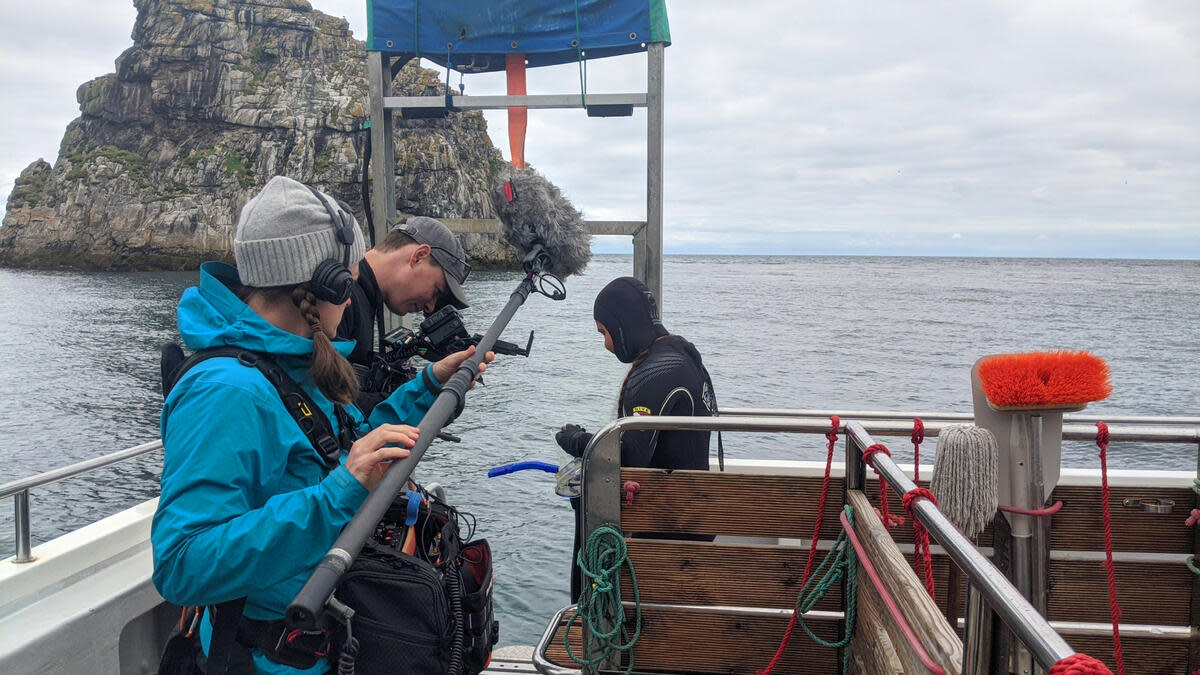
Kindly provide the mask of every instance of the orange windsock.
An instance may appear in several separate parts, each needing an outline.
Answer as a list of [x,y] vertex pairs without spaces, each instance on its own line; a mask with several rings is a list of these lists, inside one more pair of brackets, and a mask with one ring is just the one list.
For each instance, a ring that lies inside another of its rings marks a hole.
[[[527,107],[522,106],[508,108],[508,130],[511,156],[513,167],[520,169],[525,169],[524,150],[528,116]],[[511,96],[526,96],[526,66],[524,54],[506,54],[507,93]]]
[[1086,351],[1055,351],[997,355],[982,360],[978,366],[979,381],[990,406],[999,409],[1020,409],[1078,405],[1107,398],[1112,392],[1108,365],[1100,358]]

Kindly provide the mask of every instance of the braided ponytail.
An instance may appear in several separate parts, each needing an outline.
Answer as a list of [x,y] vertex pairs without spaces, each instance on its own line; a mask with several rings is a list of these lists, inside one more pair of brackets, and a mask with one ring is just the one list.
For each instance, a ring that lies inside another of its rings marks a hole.
[[345,404],[351,403],[357,398],[359,391],[359,381],[351,365],[334,347],[322,327],[316,299],[307,283],[296,286],[292,291],[291,298],[312,330],[313,350],[310,374],[318,387],[330,400]]

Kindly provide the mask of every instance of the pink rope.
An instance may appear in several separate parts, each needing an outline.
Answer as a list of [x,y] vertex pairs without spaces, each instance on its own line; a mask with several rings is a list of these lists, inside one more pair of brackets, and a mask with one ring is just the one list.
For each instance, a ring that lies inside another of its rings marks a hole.
[[1194,508],[1185,522],[1185,527],[1191,527],[1197,525],[1200,521],[1200,508]]
[[997,506],[998,510],[1018,514],[1036,517],[1044,517],[1052,515],[1061,510],[1063,506],[1063,502],[1061,500],[1048,507],[1041,509],[1024,509],[1008,506]]
[[877,572],[860,543],[853,528],[843,510],[840,516],[841,523],[847,535],[858,556],[859,563],[865,572],[884,603],[889,614],[897,625],[905,639],[923,665],[932,673],[936,675],[944,675],[945,670],[931,659],[916,636],[915,632],[908,623],[891,595],[883,583]]

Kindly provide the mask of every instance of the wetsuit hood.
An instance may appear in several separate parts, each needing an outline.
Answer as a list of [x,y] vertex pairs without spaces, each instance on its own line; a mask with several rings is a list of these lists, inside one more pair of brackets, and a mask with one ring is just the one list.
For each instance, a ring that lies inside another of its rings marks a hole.
[[670,334],[662,324],[656,301],[652,293],[644,283],[632,277],[620,277],[611,282],[597,295],[594,305],[594,319],[607,329],[612,338],[615,354],[622,363],[631,363],[658,338]]
[[[202,265],[200,285],[186,289],[177,308],[178,328],[186,346],[192,351],[213,347],[234,346],[258,352],[307,358],[312,354],[313,341],[277,327],[260,316],[234,293],[227,284],[238,284],[237,269],[224,263],[209,262]],[[337,339],[332,342],[334,346],[344,357],[351,352],[355,342]]]

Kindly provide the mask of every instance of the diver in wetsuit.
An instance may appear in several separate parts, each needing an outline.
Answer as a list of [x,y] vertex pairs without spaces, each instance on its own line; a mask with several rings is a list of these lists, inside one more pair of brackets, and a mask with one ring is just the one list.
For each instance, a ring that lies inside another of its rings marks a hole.
[[[646,285],[632,277],[621,277],[610,282],[598,295],[594,304],[594,317],[598,332],[604,336],[605,348],[631,367],[622,385],[618,400],[618,415],[715,416],[718,410],[711,378],[696,347],[683,337],[671,334],[662,324],[654,296]],[[621,466],[705,470],[709,468],[710,431],[634,431],[623,433],[621,441]],[[567,424],[556,435],[556,441],[569,454],[579,457],[593,436],[577,424]],[[573,564],[571,596],[576,601],[581,587],[578,566]],[[580,546],[578,499],[571,499],[576,512],[576,527],[573,562]],[[693,538],[657,534],[658,538]]]

